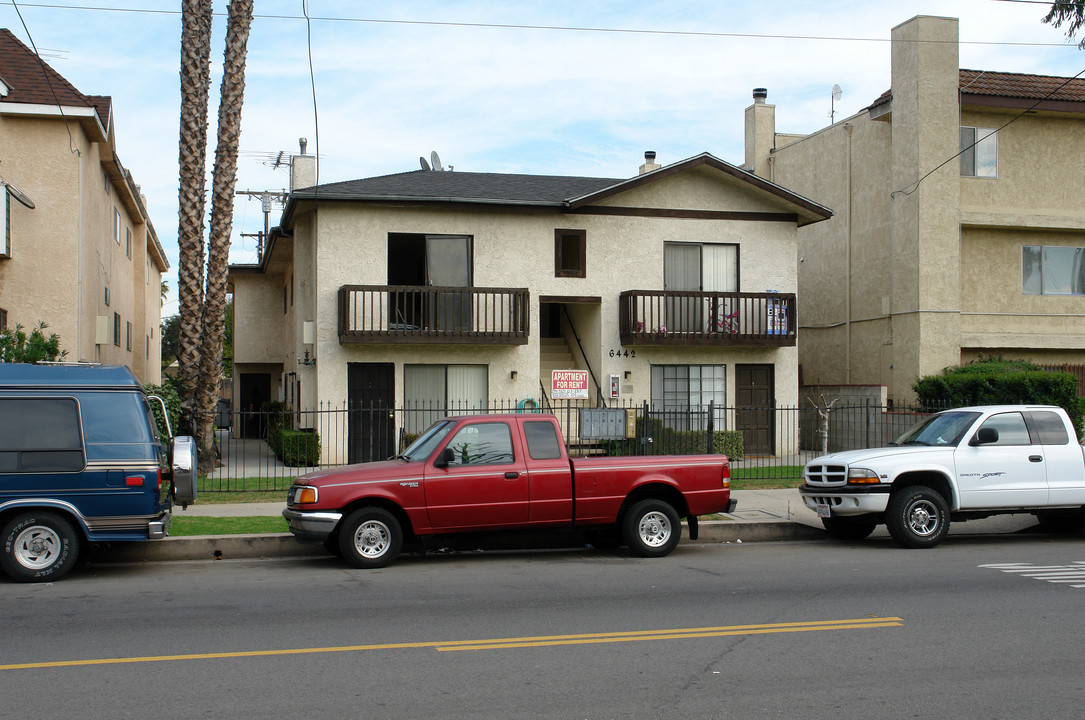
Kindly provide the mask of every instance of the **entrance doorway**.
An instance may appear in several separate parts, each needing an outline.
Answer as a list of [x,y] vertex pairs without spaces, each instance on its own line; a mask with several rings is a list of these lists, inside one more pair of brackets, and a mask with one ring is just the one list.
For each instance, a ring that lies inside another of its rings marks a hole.
[[775,455],[775,415],[774,364],[739,364],[735,366],[736,378],[736,427],[743,433],[745,453],[755,455]]
[[387,459],[395,454],[394,401],[394,363],[348,363],[348,462],[353,463]]
[[239,377],[239,387],[240,401],[237,407],[240,430],[239,435],[244,438],[262,438],[266,436],[266,412],[262,408],[263,404],[271,400],[271,373],[241,373]]

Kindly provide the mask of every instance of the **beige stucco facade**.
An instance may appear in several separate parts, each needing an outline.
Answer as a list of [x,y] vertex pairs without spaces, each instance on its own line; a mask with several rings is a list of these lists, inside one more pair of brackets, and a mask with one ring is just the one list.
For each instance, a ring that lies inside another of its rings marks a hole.
[[[612,374],[620,378],[621,398],[607,400],[613,407],[651,402],[653,365],[725,365],[727,405],[736,404],[736,365],[771,365],[775,405],[787,407],[797,404],[797,351],[793,345],[768,347],[623,346],[619,324],[619,295],[628,290],[663,290],[665,243],[719,243],[737,245],[741,292],[797,292],[797,223],[822,220],[741,178],[743,172],[725,173],[710,164],[693,164],[679,172],[661,170],[658,180],[636,184],[581,211],[515,205],[381,202],[298,202],[291,216],[290,237],[277,236],[261,267],[231,267],[235,314],[235,399],[243,396],[242,378],[246,372],[264,372],[270,361],[282,370],[272,377],[272,394],[298,408],[342,407],[348,395],[351,363],[393,363],[396,405],[404,398],[404,365],[487,365],[489,403],[513,407],[529,398],[538,402],[550,389],[542,386],[544,312],[548,304],[564,307],[559,331],[570,353],[571,366],[589,370],[603,387]],[[524,344],[385,344],[340,342],[337,300],[340,287],[355,285],[388,286],[390,234],[468,236],[471,240],[473,288],[527,288],[529,333]],[[584,231],[586,250],[585,277],[558,277],[555,273],[555,233],[555,229]],[[796,440],[781,427],[775,445],[782,454],[793,449]],[[346,446],[346,440],[327,438],[321,431],[324,449]],[[305,323],[314,323],[313,344],[306,344]],[[290,398],[298,385],[301,397]]]
[[[747,161],[759,174],[838,211],[834,219],[798,230],[799,294],[803,300],[799,352],[804,384],[886,384],[891,399],[913,398],[911,385],[917,378],[988,354],[1027,359],[1042,364],[1085,364],[1085,295],[1026,294],[1023,289],[1022,253],[1025,246],[1085,247],[1085,210],[1078,198],[1085,170],[1079,159],[1085,151],[1085,106],[1081,103],[1042,103],[1026,112],[1032,101],[968,94],[957,59],[958,22],[951,18],[917,17],[893,29],[891,97],[816,133],[800,137],[774,133],[774,106],[761,102],[747,110]],[[961,175],[961,128],[997,129],[997,171],[992,178]]]
[[21,324],[28,332],[42,320],[49,326],[45,333],[57,333],[67,360],[127,365],[144,382],[161,383],[161,281],[168,264],[133,179],[116,157],[110,119],[103,120],[98,109],[0,103],[0,178],[34,202],[32,209],[8,197],[8,256],[0,258],[0,303],[9,329]]

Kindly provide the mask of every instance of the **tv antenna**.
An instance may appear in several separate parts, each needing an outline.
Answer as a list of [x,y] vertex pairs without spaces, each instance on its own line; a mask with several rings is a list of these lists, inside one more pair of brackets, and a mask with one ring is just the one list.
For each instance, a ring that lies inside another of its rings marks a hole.
[[842,95],[842,89],[838,84],[834,84],[832,88],[831,98],[830,125],[835,121],[835,103],[841,99]]

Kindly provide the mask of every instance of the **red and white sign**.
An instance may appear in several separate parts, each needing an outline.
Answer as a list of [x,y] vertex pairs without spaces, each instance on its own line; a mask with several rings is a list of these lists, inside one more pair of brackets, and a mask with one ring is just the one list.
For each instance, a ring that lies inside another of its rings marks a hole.
[[552,375],[552,382],[551,397],[555,399],[587,399],[589,395],[589,384],[588,370],[553,370]]

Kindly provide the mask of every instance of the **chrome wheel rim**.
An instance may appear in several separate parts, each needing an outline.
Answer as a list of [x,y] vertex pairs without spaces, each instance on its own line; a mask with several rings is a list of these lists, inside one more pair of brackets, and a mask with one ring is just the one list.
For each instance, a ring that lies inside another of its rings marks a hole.
[[56,563],[61,551],[62,542],[58,533],[50,527],[42,525],[34,525],[24,529],[15,538],[13,553],[15,559],[23,567],[33,570],[39,570],[47,568]]
[[378,558],[387,552],[391,542],[391,532],[388,526],[380,521],[371,520],[365,522],[360,525],[354,535],[354,544],[358,552],[366,558]]
[[638,526],[640,538],[646,546],[656,548],[665,545],[671,536],[672,529],[670,520],[666,515],[660,512],[653,511],[644,515],[641,519]]
[[939,526],[939,516],[937,507],[931,501],[922,499],[914,502],[909,508],[907,517],[909,527],[916,535],[926,537],[936,533]]

